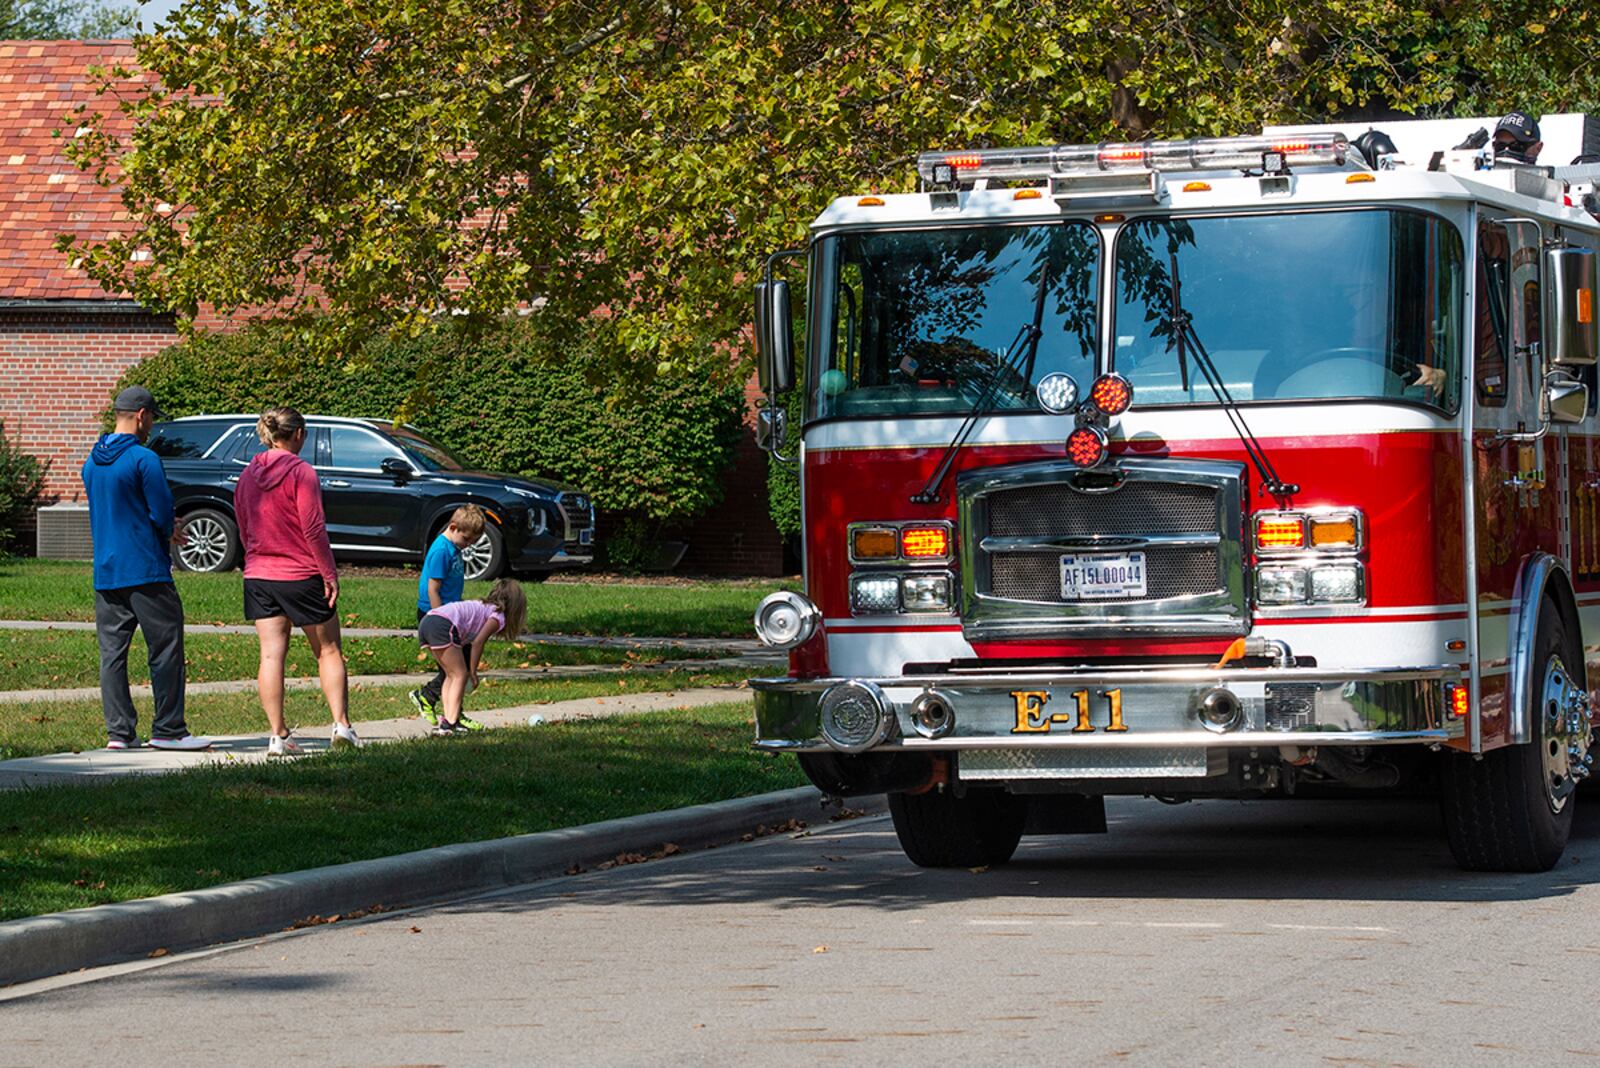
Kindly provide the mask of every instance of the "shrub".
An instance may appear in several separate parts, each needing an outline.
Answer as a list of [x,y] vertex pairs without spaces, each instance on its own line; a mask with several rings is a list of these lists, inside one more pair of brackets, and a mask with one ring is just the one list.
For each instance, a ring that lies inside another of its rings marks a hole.
[[536,318],[507,324],[465,347],[453,336],[433,335],[407,341],[377,343],[351,362],[311,362],[301,356],[291,331],[265,325],[232,335],[199,335],[166,349],[130,370],[119,385],[147,385],[173,415],[254,411],[284,403],[318,415],[389,417],[400,415],[474,467],[568,482],[590,493],[599,509],[641,521],[654,528],[691,519],[721,500],[721,477],[730,464],[741,430],[743,391],[734,383],[694,379],[632,383],[608,381],[594,338],[559,341],[543,331]]
[[48,464],[14,448],[6,436],[4,422],[0,419],[0,556],[7,555],[18,532],[31,518],[40,501]]

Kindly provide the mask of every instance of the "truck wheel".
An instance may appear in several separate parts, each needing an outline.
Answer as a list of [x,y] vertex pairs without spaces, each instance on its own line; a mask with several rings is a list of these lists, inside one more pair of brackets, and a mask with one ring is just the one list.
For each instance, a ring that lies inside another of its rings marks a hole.
[[181,568],[193,572],[218,572],[230,570],[236,565],[240,549],[238,529],[233,520],[223,512],[211,509],[199,509],[184,515],[180,521],[186,534],[184,545],[174,547],[173,555]]
[[1466,870],[1536,872],[1549,870],[1561,858],[1570,834],[1576,801],[1574,793],[1578,778],[1571,771],[1588,753],[1590,733],[1587,703],[1571,697],[1584,686],[1566,672],[1572,649],[1560,614],[1548,601],[1541,607],[1535,651],[1536,671],[1528,709],[1532,738],[1528,744],[1509,746],[1484,754],[1481,760],[1462,754],[1447,754],[1441,772],[1441,804],[1450,848],[1459,865]]
[[953,791],[936,789],[922,794],[889,793],[889,806],[897,836],[906,855],[916,865],[930,868],[991,866],[1004,864],[1012,857],[1021,837],[1027,810],[1026,799],[998,789],[970,789],[964,797],[957,797]]

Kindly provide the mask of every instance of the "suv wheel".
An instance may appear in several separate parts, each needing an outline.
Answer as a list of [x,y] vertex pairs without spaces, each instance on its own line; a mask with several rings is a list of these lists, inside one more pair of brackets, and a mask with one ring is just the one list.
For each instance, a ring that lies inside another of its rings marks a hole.
[[232,519],[224,513],[211,509],[200,509],[186,515],[181,520],[186,537],[183,545],[175,547],[174,555],[180,567],[190,572],[217,572],[230,570],[236,565],[240,547],[237,527]]
[[462,548],[461,553],[465,580],[495,579],[504,571],[505,555],[502,535],[493,522],[485,524],[483,536],[477,541]]

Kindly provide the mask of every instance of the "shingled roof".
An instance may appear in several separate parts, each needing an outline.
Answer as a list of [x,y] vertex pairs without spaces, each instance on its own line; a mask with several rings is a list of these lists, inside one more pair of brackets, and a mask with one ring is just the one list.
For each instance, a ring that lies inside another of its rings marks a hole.
[[[94,239],[113,231],[127,215],[117,195],[100,187],[62,155],[62,147],[75,134],[70,117],[79,104],[106,115],[110,131],[127,130],[127,120],[117,112],[113,95],[95,96],[88,68],[130,60],[134,52],[128,40],[94,41],[0,41],[0,207],[0,301],[68,301],[125,299],[106,292],[53,247],[57,234],[72,233]],[[60,139],[51,135],[62,128]]]

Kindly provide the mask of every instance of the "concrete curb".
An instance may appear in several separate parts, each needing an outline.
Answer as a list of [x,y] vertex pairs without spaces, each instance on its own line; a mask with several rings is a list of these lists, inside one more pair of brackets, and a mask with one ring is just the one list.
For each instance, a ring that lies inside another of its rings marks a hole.
[[685,848],[732,841],[762,825],[772,827],[793,818],[815,823],[822,815],[822,795],[811,787],[783,791],[508,838],[440,847],[416,852],[241,881],[195,891],[62,912],[0,923],[0,986],[147,956],[158,949],[176,951],[277,931],[311,916],[345,913],[377,905],[400,907],[509,887],[612,859],[622,853],[650,853],[669,842]]

